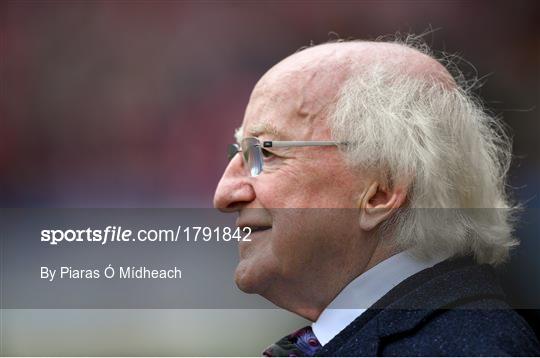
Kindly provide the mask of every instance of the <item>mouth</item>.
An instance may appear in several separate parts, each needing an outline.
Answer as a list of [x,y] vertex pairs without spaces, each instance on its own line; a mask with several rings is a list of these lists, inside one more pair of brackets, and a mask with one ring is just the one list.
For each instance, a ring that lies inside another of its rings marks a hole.
[[273,227],[269,226],[265,226],[245,225],[240,227],[242,228],[240,229],[244,230],[247,228],[249,228],[252,234],[254,233],[258,233],[266,231],[271,229]]
[[236,226],[239,227],[242,232],[247,233],[249,229],[250,234],[258,234],[270,231],[272,228],[272,221],[267,218],[247,217],[249,216],[245,214],[243,217],[239,217],[236,221]]

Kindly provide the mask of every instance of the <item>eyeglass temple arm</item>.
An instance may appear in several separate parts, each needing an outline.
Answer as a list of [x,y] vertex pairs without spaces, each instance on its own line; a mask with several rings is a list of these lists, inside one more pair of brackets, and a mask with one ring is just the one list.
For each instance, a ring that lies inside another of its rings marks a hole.
[[336,146],[342,144],[347,144],[342,142],[330,141],[263,141],[262,145],[264,148],[281,147],[296,147],[317,146]]

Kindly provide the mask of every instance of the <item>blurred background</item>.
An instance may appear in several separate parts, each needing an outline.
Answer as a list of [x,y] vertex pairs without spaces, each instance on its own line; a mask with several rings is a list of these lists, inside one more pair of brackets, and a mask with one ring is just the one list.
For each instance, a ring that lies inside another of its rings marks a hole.
[[[249,95],[258,78],[272,65],[303,46],[340,38],[371,39],[398,32],[419,34],[433,29],[424,39],[435,50],[462,56],[464,73],[481,77],[486,84],[477,90],[491,112],[503,117],[513,135],[515,159],[509,180],[517,198],[529,208],[518,231],[524,242],[516,252],[513,264],[502,272],[511,298],[519,302],[530,300],[530,291],[539,297],[540,265],[536,259],[540,252],[538,211],[540,182],[539,108],[540,100],[540,3],[536,1],[269,1],[259,2],[231,1],[20,1],[5,1],[0,4],[0,206],[5,207],[211,207],[213,191],[226,164],[226,144],[232,142],[234,129],[240,125]],[[2,311],[2,354],[77,355],[258,355],[262,348],[303,323],[282,311],[246,312],[214,312],[112,311],[104,313],[89,311]],[[217,336],[223,327],[228,332],[213,344],[201,340],[205,333]],[[538,329],[537,311],[523,311],[524,316]],[[137,327],[135,336],[117,333],[127,327]],[[238,343],[249,332],[249,344]],[[233,329],[228,323],[232,320],[239,325]],[[270,323],[256,330],[261,321]],[[527,281],[516,279],[526,273]]]

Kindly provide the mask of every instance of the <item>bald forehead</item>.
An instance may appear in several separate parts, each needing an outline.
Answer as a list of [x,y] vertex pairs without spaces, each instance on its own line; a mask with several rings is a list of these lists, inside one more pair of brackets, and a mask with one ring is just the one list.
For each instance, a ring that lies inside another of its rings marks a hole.
[[[318,94],[324,97],[329,95],[339,89],[340,82],[344,81],[349,73],[351,61],[350,56],[346,56],[347,52],[344,47],[328,44],[330,45],[321,45],[306,49],[290,56],[286,58],[270,69],[261,79],[257,84],[254,91],[266,91],[273,88],[280,87],[285,87],[294,90],[304,89],[307,93],[313,95]],[[321,93],[316,93],[315,89],[319,89]]]
[[[295,126],[297,134],[300,125],[311,129],[310,133],[323,131],[326,126],[326,115],[334,102],[341,86],[349,74],[347,63],[344,59],[339,48],[324,46],[317,46],[292,55],[282,61],[269,70],[259,81],[253,90],[246,113],[246,119],[247,123],[245,136],[257,136],[264,133],[270,134],[275,138],[287,139],[288,135],[285,130],[280,130],[279,119],[288,118],[287,126],[290,133]],[[304,133],[306,137],[309,133]]]
[[333,100],[339,89],[342,82],[347,78],[348,68],[344,57],[340,55],[340,49],[329,46],[317,46],[289,56],[269,70],[258,82],[253,92],[254,96],[265,94],[272,102],[281,102],[294,96],[297,100],[298,114],[305,115],[318,113]]

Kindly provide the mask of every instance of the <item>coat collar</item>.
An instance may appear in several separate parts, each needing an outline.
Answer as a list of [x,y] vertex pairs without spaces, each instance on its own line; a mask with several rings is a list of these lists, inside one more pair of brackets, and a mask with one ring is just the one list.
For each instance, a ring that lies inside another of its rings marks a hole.
[[[420,272],[410,277],[391,290],[364,313],[354,321],[319,351],[317,355],[343,355],[350,350],[351,345],[360,346],[362,355],[375,356],[378,350],[379,343],[382,338],[406,332],[414,329],[437,310],[453,308],[463,303],[481,298],[490,297],[504,299],[504,294],[493,269],[487,265],[477,265],[471,257],[447,260]],[[369,324],[369,329],[362,329]]]

